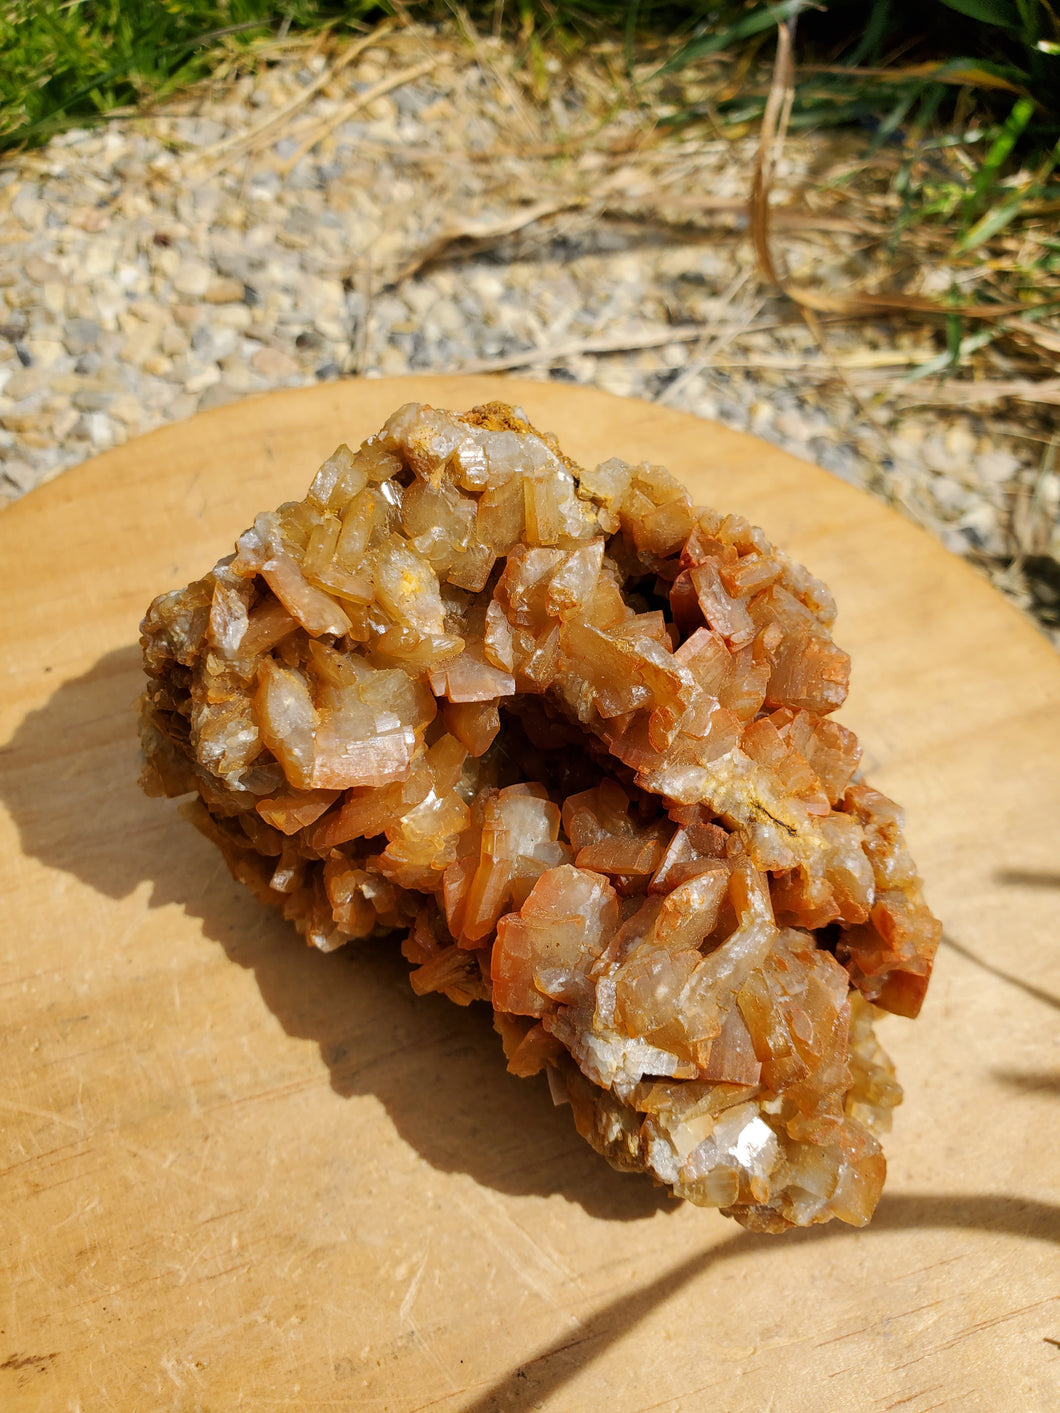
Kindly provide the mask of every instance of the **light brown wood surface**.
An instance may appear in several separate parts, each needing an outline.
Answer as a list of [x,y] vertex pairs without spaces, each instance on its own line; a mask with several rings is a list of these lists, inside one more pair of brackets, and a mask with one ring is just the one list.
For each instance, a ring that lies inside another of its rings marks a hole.
[[[673,412],[570,387],[482,378],[348,382],[250,400],[138,439],[65,475],[0,514],[0,916],[0,1408],[7,1410],[553,1410],[768,1410],[1041,1411],[1060,1409],[1060,1231],[1057,1022],[1060,1017],[1060,661],[1042,637],[968,568],[867,496],[761,442]],[[841,605],[837,639],[854,654],[854,692],[840,717],[862,735],[867,777],[907,806],[909,838],[948,936],[921,1019],[882,1025],[907,1093],[887,1145],[891,1174],[873,1226],[859,1233],[837,1224],[780,1238],[749,1235],[716,1213],[671,1203],[645,1180],[616,1174],[582,1144],[541,1083],[510,1078],[486,1016],[411,994],[397,949],[380,943],[322,957],[235,886],[215,852],[165,803],[139,794],[133,704],[139,689],[138,621],[152,596],[202,574],[260,510],[302,495],[318,463],[341,439],[356,443],[404,400],[461,408],[497,396],[519,403],[578,460],[647,458],[667,464],[705,502],[747,514],[830,583]]]

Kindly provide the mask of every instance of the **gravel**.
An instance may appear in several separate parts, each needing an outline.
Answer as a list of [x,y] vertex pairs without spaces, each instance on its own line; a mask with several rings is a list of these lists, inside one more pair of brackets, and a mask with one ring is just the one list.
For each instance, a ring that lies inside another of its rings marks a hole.
[[[0,505],[128,437],[252,393],[339,377],[507,369],[664,402],[766,438],[899,506],[954,551],[988,567],[1011,566],[1001,586],[1052,626],[1020,564],[1060,559],[1055,429],[1041,413],[986,417],[972,409],[910,405],[903,374],[938,351],[929,331],[880,323],[829,327],[825,350],[786,299],[759,279],[742,225],[754,144],[695,135],[657,139],[640,109],[613,110],[599,57],[554,73],[550,105],[533,102],[502,45],[409,29],[330,55],[297,45],[265,69],[166,105],[150,117],[65,134],[0,166]],[[858,275],[858,237],[811,225],[778,233],[789,269],[815,263],[818,277],[842,290]],[[793,138],[778,171],[778,201],[794,201],[839,138]]]

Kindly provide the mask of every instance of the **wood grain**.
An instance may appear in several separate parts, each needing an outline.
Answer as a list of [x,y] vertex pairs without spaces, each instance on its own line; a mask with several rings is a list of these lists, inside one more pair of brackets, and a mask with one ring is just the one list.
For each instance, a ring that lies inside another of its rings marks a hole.
[[[5,649],[0,690],[0,900],[0,1408],[141,1409],[595,1410],[865,1410],[1050,1410],[1060,1407],[1058,908],[1060,901],[1060,662],[1034,629],[961,563],[866,496],[763,443],[674,412],[569,387],[480,378],[353,381],[246,401],[137,440],[61,477],[0,514],[0,621]],[[882,1027],[908,1094],[888,1144],[890,1181],[873,1225],[760,1238],[612,1172],[582,1144],[539,1084],[509,1078],[486,1017],[410,993],[402,961],[381,944],[321,957],[245,896],[172,805],[140,797],[132,705],[139,688],[137,623],[150,598],[206,570],[257,511],[303,493],[316,464],[341,440],[356,442],[405,400],[463,408],[496,395],[518,402],[582,461],[616,455],[664,462],[705,501],[747,514],[830,583],[840,602],[839,641],[854,654],[855,688],[841,718],[862,734],[870,778],[907,805],[911,841],[948,936],[921,1020]]]

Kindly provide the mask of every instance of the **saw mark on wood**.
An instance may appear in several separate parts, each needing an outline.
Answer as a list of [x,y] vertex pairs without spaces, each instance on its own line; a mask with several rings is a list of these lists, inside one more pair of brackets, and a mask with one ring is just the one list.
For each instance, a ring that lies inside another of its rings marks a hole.
[[965,1259],[968,1253],[960,1251],[958,1254],[944,1258],[924,1266],[915,1268],[885,1279],[884,1284],[890,1284],[897,1283],[939,1268]]
[[13,1354],[0,1364],[0,1370],[6,1370],[19,1371],[24,1369],[33,1368],[39,1373],[46,1372],[51,1362],[58,1357],[58,1352],[52,1352],[47,1354],[22,1356]]
[[201,1177],[201,1163],[199,1175],[185,1171],[176,1161],[183,1155],[177,1151],[172,1151],[166,1156],[135,1145],[127,1141],[119,1141],[116,1146],[148,1167],[169,1177],[171,1175],[190,1186],[203,1189],[223,1201],[231,1201],[233,1197],[230,1187],[222,1187]]
[[239,1107],[246,1104],[261,1101],[269,1101],[285,1098],[295,1094],[327,1084],[327,1074],[317,1074],[310,1077],[293,1081],[251,1094],[229,1099],[222,1099],[209,1106],[205,1111],[211,1114],[223,1109]]
[[949,1340],[897,1367],[901,1369],[907,1368],[927,1358],[932,1357],[986,1330],[1019,1317],[1033,1310],[1057,1301],[1060,1296],[1054,1296],[1045,1298],[1029,1305],[995,1317],[977,1322],[958,1333]]
[[[119,1046],[128,1049],[127,1037],[121,1036],[100,1043],[65,1053],[60,1063],[64,1066],[87,1056],[95,1056],[106,1050]],[[129,930],[117,940],[116,947],[124,942]],[[70,1123],[73,1128],[77,1126],[56,1116],[58,1121]]]
[[84,1134],[84,1124],[70,1120],[51,1110],[41,1109],[30,1105],[18,1104],[0,1099],[0,1107],[16,1114],[44,1119],[70,1128],[82,1135]]
[[[460,1198],[456,1199],[471,1221],[476,1223],[479,1236],[484,1237],[501,1256],[519,1280],[549,1305],[564,1314],[568,1312],[554,1293],[552,1283],[556,1271],[565,1281],[571,1278],[558,1262],[551,1260],[514,1220],[498,1197],[483,1188],[478,1197],[487,1204],[492,1214],[516,1233],[545,1264],[545,1277],[551,1277],[551,1282],[532,1273],[526,1261],[520,1261],[514,1253],[509,1242],[496,1235],[481,1220],[481,1213],[473,1212]],[[581,1322],[571,1315],[579,1327]]]
[[[0,1178],[6,1177],[14,1173],[19,1169],[28,1165],[43,1164],[49,1159],[55,1159],[60,1162],[67,1161],[72,1157],[81,1157],[83,1151],[80,1146],[85,1140],[83,1135],[43,1152],[24,1157],[0,1170]],[[65,1151],[72,1148],[78,1150],[71,1154]],[[59,1158],[60,1153],[65,1156]]]
[[588,1343],[608,1338],[608,1331],[591,1331],[562,1345],[548,1350],[521,1365],[518,1372],[521,1377],[527,1378],[526,1371],[534,1368],[539,1365],[544,1365],[581,1346]]
[[899,1314],[888,1314],[864,1326],[816,1343],[813,1347],[819,1349],[846,1339],[856,1337],[867,1333],[883,1324],[913,1315],[927,1309],[934,1308],[945,1303],[942,1298],[908,1310],[904,1310]]
[[555,1252],[547,1249],[538,1238],[511,1214],[506,1213],[510,1220],[523,1235],[526,1240],[538,1254],[545,1265],[551,1265],[560,1272],[566,1280],[576,1287],[580,1287],[580,1282],[574,1272],[566,1267]]
[[[640,1405],[630,1413],[656,1413],[660,1409],[669,1407],[679,1411],[696,1406],[690,1401],[703,1394],[728,1382],[728,1377],[688,1390],[684,1390],[665,1399],[648,1405]],[[770,1413],[774,1406],[774,1396],[771,1392],[769,1403],[762,1406],[761,1413]]]
[[[333,1071],[333,1088],[336,1080],[341,1080],[343,1084],[360,1077],[381,1066],[390,1066],[395,1059],[406,1054],[418,1055],[422,1049],[422,1041],[418,1037],[403,1044],[390,1046],[355,1062],[348,1067],[338,1062],[345,1057],[346,1051],[337,1046],[322,1055]],[[469,1053],[467,1038],[456,1028],[438,1036],[432,1043],[445,1055],[458,1057]]]
[[[455,1397],[462,1397],[488,1385],[490,1381],[486,1379],[480,1379],[466,1384],[456,1393],[447,1393],[431,1399],[427,1402],[418,1404],[409,1409],[409,1413],[426,1413],[427,1410],[438,1407],[439,1404],[448,1403]],[[347,1408],[348,1404],[343,1404],[343,1409]]]
[[429,1242],[424,1251],[418,1267],[401,1302],[399,1309],[399,1321],[403,1324],[410,1324],[414,1331],[416,1330],[415,1324],[411,1319],[411,1311],[422,1279],[429,1255]]
[[247,1260],[219,1270],[206,1273],[190,1282],[191,1286],[206,1281],[213,1281],[234,1273],[244,1273],[251,1269],[253,1263]]
[[[31,1175],[27,1175],[27,1186],[30,1193],[46,1191],[53,1193],[61,1188],[104,1173],[108,1171],[108,1158],[106,1153],[91,1147],[87,1147],[71,1155],[72,1159],[85,1160],[64,1177],[35,1183]],[[93,1160],[90,1165],[89,1159]]]
[[199,1221],[197,1225],[204,1226],[238,1215],[246,1210],[246,1206],[242,1204],[238,1206],[218,1213],[212,1216],[203,1218]]
[[[943,1384],[939,1384],[926,1389],[921,1389],[910,1395],[893,1401],[884,1406],[884,1413],[888,1410],[896,1408],[912,1402],[940,1389]],[[937,1404],[933,1407],[938,1407],[942,1405]]]
[[38,982],[48,977],[64,976],[63,968],[46,968],[39,971],[0,980],[0,987],[23,985],[32,982]]
[[459,1392],[454,1374],[424,1335],[413,1316],[413,1309],[431,1250],[431,1244],[429,1240],[423,1254],[404,1295],[397,1313],[400,1323],[406,1326],[411,1339],[431,1362],[443,1382],[448,1383],[450,1390],[448,1397]]

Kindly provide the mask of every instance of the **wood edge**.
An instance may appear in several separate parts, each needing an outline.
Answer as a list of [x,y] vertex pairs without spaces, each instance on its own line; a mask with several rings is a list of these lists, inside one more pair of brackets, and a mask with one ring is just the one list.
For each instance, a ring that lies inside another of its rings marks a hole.
[[[163,441],[188,446],[216,444],[234,433],[212,434],[211,428],[246,422],[260,428],[263,419],[254,415],[265,404],[272,408],[296,403],[334,405],[355,390],[358,397],[378,387],[382,407],[379,423],[405,401],[432,400],[431,387],[439,389],[433,405],[442,407],[458,402],[454,410],[465,411],[481,402],[500,400],[517,404],[540,397],[545,403],[575,395],[582,403],[595,403],[613,414],[603,418],[619,443],[632,409],[641,409],[645,421],[659,420],[709,432],[713,456],[725,457],[727,447],[742,458],[750,446],[760,445],[772,464],[811,479],[808,496],[818,487],[832,505],[842,508],[846,522],[862,520],[868,505],[880,526],[911,549],[929,553],[958,590],[999,612],[1009,632],[1020,635],[1060,672],[1060,657],[1035,621],[1004,598],[982,574],[901,513],[821,467],[760,438],[688,412],[616,395],[597,388],[540,382],[498,374],[416,374],[374,379],[346,379],[315,385],[264,391],[151,430],[77,464],[0,510],[0,547],[9,536],[20,537],[25,516],[36,518],[80,500],[87,503],[101,480],[112,486],[133,461],[150,458],[153,446]],[[555,431],[541,417],[529,412],[527,418],[543,432]],[[466,389],[467,397],[452,399],[448,389]],[[601,448],[607,455],[620,454],[621,448]],[[306,466],[306,486],[316,468]]]

